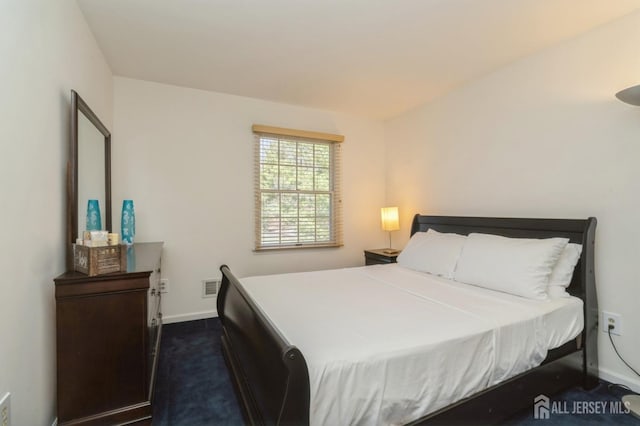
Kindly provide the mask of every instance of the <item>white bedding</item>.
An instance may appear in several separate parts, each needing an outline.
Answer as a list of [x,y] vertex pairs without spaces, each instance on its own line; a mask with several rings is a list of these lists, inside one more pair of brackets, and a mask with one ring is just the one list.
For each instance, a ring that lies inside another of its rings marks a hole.
[[241,283],[287,339],[301,350],[308,364],[310,384],[310,425],[401,424],[409,422],[538,365],[544,360],[548,351],[576,337],[583,328],[582,301],[575,297],[538,301],[485,289],[410,270],[397,265],[376,265],[366,267],[243,278]]

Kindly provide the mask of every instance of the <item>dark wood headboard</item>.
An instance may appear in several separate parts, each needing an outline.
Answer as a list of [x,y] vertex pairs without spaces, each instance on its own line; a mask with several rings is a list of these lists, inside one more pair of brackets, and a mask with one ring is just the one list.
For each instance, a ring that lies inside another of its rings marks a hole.
[[594,216],[587,219],[548,219],[526,218],[498,218],[447,216],[429,216],[416,214],[412,222],[411,235],[417,232],[424,232],[430,229],[440,232],[467,235],[471,233],[481,233],[492,234],[515,238],[543,238],[560,237],[569,238],[570,242],[581,244],[583,248],[581,257],[576,267],[568,290],[570,294],[583,300],[584,306],[584,329],[582,335],[587,366],[591,377],[597,377],[597,365],[598,307],[594,268],[594,255],[595,233],[597,221]]

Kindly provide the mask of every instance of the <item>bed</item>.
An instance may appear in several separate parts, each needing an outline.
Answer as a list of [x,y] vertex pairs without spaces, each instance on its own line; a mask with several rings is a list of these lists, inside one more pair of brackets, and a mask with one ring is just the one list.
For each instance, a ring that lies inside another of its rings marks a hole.
[[[392,264],[313,273],[309,275],[290,274],[237,279],[227,266],[222,265],[223,280],[218,300],[218,312],[223,326],[222,341],[223,351],[248,424],[370,424],[374,423],[433,424],[498,423],[531,404],[538,394],[550,395],[572,386],[592,387],[597,384],[597,303],[593,265],[593,249],[596,220],[530,219],[426,216],[416,215],[410,233],[433,231],[466,235],[474,233],[491,234],[515,238],[540,238],[563,237],[583,248],[567,291],[574,297],[548,303],[522,304],[515,296],[483,291],[439,277],[429,277],[429,286],[424,286],[425,275]],[[560,333],[539,333],[537,338],[526,337],[525,329],[551,330],[554,323],[567,323],[572,314],[580,319]],[[420,323],[433,323],[442,319],[444,324],[421,334]],[[376,367],[351,365],[349,360],[365,357]],[[387,376],[383,392],[375,392],[381,371]],[[336,391],[348,394],[355,405],[342,404]],[[524,359],[512,356],[516,346],[528,354]],[[451,305],[455,314],[448,318],[441,305]],[[358,299],[365,301],[367,312],[354,305]],[[358,396],[359,389],[372,389],[372,395]],[[393,396],[401,390],[410,391],[411,397]],[[413,391],[406,374],[415,377]],[[343,288],[340,280],[346,280],[352,284]],[[502,336],[502,344],[495,342],[497,335]]]

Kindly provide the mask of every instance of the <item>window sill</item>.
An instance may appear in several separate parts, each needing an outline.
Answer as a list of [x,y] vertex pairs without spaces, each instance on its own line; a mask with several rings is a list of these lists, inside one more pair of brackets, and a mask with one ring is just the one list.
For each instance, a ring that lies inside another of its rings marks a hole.
[[311,249],[326,248],[338,248],[343,247],[343,244],[332,243],[330,244],[309,244],[301,245],[279,246],[274,246],[258,247],[254,248],[254,252],[276,251],[289,250]]

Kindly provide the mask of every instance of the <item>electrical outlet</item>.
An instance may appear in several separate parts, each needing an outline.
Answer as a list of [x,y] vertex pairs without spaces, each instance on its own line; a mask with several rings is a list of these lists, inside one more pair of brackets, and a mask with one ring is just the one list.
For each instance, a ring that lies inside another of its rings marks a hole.
[[10,394],[11,393],[7,392],[0,401],[0,426],[11,426],[11,417],[10,398]]
[[169,291],[169,280],[167,279],[161,279],[160,281],[159,288],[159,292],[162,293],[168,293]]
[[609,331],[609,327],[612,326],[610,333],[614,335],[622,335],[622,320],[621,315],[613,313],[602,311],[602,328],[603,332],[608,333]]

